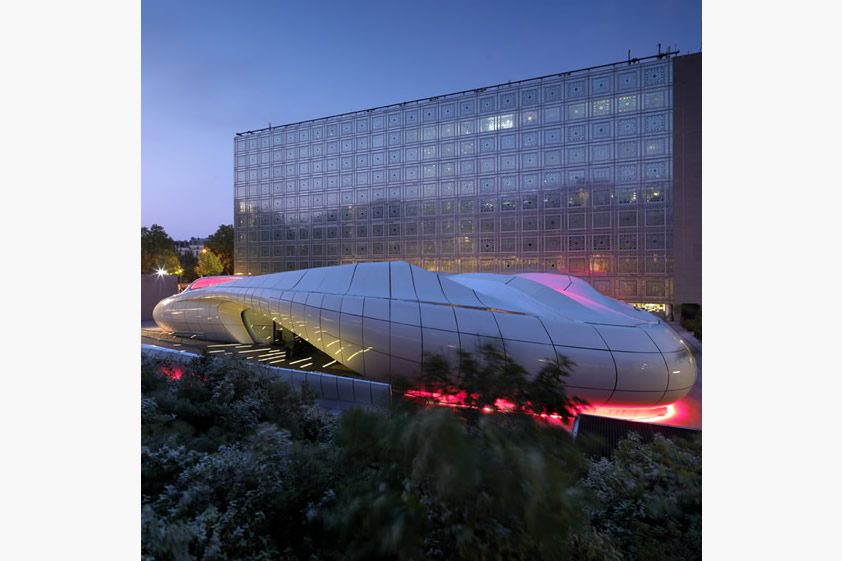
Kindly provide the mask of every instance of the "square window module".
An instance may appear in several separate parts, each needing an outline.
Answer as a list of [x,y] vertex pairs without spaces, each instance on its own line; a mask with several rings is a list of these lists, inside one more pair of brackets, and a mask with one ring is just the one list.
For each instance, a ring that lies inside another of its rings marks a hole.
[[544,152],[544,166],[561,166],[561,150],[549,150]]
[[592,191],[592,204],[594,207],[607,206],[611,205],[612,197],[610,189],[606,188],[594,188]]
[[376,115],[371,118],[371,126],[372,130],[379,130],[385,128],[385,119],[384,115]]
[[661,226],[665,224],[665,214],[664,209],[660,208],[661,209],[655,208],[657,209],[648,209],[646,212],[646,226]]
[[511,92],[500,94],[499,99],[499,108],[502,110],[511,109],[516,106],[516,97],[515,93]]
[[368,132],[369,128],[369,124],[367,118],[356,119],[356,129],[357,133],[361,133]]
[[567,163],[571,165],[574,164],[582,164],[586,162],[587,158],[586,147],[582,146],[578,147],[569,147],[567,150]]
[[587,173],[585,169],[575,169],[567,171],[567,184],[571,186],[575,186],[583,184],[587,181]]
[[446,123],[439,125],[439,136],[441,139],[454,137],[456,134],[456,124],[451,122],[452,123]]
[[638,97],[635,93],[631,95],[623,95],[617,97],[617,112],[621,113],[637,111],[638,109]]
[[664,179],[667,175],[667,169],[666,162],[660,161],[656,162],[648,162],[644,164],[644,172],[647,180],[656,179]]
[[460,135],[471,135],[476,133],[476,125],[475,120],[466,120],[459,123],[460,131]]
[[645,293],[646,297],[655,298],[661,298],[665,296],[664,281],[647,280],[645,283]]
[[500,190],[503,192],[512,192],[517,190],[517,180],[515,176],[504,176],[500,178]]
[[585,80],[576,80],[567,82],[566,92],[568,99],[573,98],[578,98],[587,96],[587,85]]
[[439,114],[441,119],[448,119],[452,118],[456,116],[456,103],[448,103],[446,104],[442,104],[439,108]]
[[568,251],[585,251],[585,236],[568,236]]
[[591,145],[591,162],[602,162],[607,161],[612,159],[612,144],[597,144],[595,145]]
[[413,143],[418,142],[419,138],[419,132],[417,128],[409,128],[404,131],[404,143]]
[[650,92],[644,93],[643,104],[645,110],[658,109],[663,109],[666,105],[667,93],[664,89],[660,91]]
[[648,115],[645,119],[645,131],[647,134],[663,132],[667,130],[667,120],[665,114],[659,114],[657,115]]
[[529,238],[524,238],[522,241],[522,247],[524,252],[534,252],[538,251],[538,242],[537,238],[531,237]]
[[393,128],[400,127],[402,123],[402,114],[399,112],[394,112],[387,115],[388,128]]
[[475,100],[472,99],[468,100],[464,100],[460,101],[458,105],[459,109],[459,116],[467,116],[475,114],[476,110],[476,104]]
[[543,87],[543,99],[544,103],[549,103],[556,102],[561,100],[561,84],[553,84],[551,85],[547,85]]
[[561,131],[557,127],[552,129],[545,129],[543,132],[545,145],[550,144],[556,144],[560,143],[561,139]]
[[543,174],[543,186],[546,188],[555,188],[561,186],[561,173],[557,171],[545,171]]
[[647,203],[659,203],[665,201],[665,186],[662,184],[651,184],[646,186],[645,193],[645,198]]
[[521,134],[521,147],[534,147],[538,145],[538,133],[535,131],[529,131]]
[[639,144],[637,140],[629,140],[625,141],[617,142],[617,159],[637,159],[640,157],[639,152]]
[[538,88],[530,88],[521,91],[521,106],[530,106],[538,104]]
[[440,154],[442,158],[450,158],[456,156],[455,147],[455,143],[451,142],[441,143],[440,148]]
[[597,117],[606,116],[611,114],[611,98],[601,99],[595,100],[591,102],[591,113],[592,117]]
[[495,100],[494,96],[486,96],[479,99],[480,107],[480,113],[487,113],[492,112],[496,109],[495,104]]
[[352,121],[345,121],[340,124],[340,130],[341,136],[352,135],[354,128]]
[[636,182],[640,180],[639,171],[639,166],[636,162],[631,164],[619,164],[616,166],[617,170],[616,176],[618,183],[625,183]]
[[604,76],[591,77],[591,94],[594,95],[609,93],[611,90],[611,75],[604,75]]
[[631,227],[637,227],[637,211],[622,211],[618,213],[618,226],[622,228]]
[[522,231],[534,231],[538,229],[538,218],[535,216],[523,216],[522,219]]
[[639,73],[636,69],[631,71],[618,73],[616,76],[616,88],[618,91],[633,90],[639,88]]
[[430,105],[422,108],[421,112],[422,114],[422,119],[424,123],[432,122],[437,120],[437,105]]
[[[521,178],[521,185],[523,190],[537,190],[539,185],[538,180],[538,176],[535,174],[524,174]],[[524,208],[527,208],[525,202],[524,204]],[[532,208],[537,208],[537,202],[536,206]]]
[[517,155],[501,155],[500,158],[500,170],[517,170]]
[[419,117],[419,113],[417,109],[412,109],[404,112],[404,123],[407,125],[414,125],[418,123]]
[[606,234],[601,234],[597,235],[594,235],[592,240],[593,246],[592,246],[594,251],[606,251],[611,250],[610,235]]
[[592,227],[596,229],[597,228],[611,228],[611,212],[594,212],[592,218]]
[[629,234],[618,234],[618,246],[619,250],[637,250],[637,233],[631,233]]
[[619,119],[616,124],[617,126],[617,136],[623,137],[624,136],[636,136],[639,132],[638,118],[634,117],[633,118]]
[[643,71],[644,81],[644,86],[649,87],[664,84],[666,80],[666,71],[664,63],[656,66],[654,65],[647,68]]
[[496,138],[492,135],[493,136],[482,137],[480,140],[480,152],[485,153],[492,152],[496,150]]
[[652,139],[647,139],[645,142],[645,156],[658,156],[662,155],[666,153],[666,140],[663,138],[656,138]]
[[434,124],[430,126],[423,127],[422,132],[422,139],[425,141],[432,140],[436,140],[437,136],[437,128]]
[[550,108],[545,108],[543,114],[545,123],[552,123],[561,121],[561,107],[548,107]]
[[484,194],[492,193],[496,193],[496,177],[489,177],[485,178],[480,178],[480,192]]
[[521,125],[525,127],[533,126],[539,124],[538,115],[539,115],[538,111],[528,110],[521,112]]
[[572,143],[582,142],[586,140],[586,130],[584,125],[572,125],[567,127],[567,142]]
[[573,213],[568,216],[568,229],[573,230],[580,230],[586,228],[586,214],[579,212],[577,213]]
[[538,153],[534,152],[530,152],[521,154],[521,165],[523,169],[529,169],[538,167]]
[[334,138],[338,136],[338,125],[335,123],[331,123],[326,125],[326,137],[329,138]]
[[572,103],[567,105],[567,120],[577,120],[586,118],[587,114],[586,110],[587,106],[584,102],[579,103]]

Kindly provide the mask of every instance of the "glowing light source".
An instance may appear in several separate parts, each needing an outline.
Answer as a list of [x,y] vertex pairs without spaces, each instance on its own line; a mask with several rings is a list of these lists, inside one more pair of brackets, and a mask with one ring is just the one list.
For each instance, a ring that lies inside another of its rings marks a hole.
[[163,276],[167,274],[166,270],[163,268],[159,268],[156,270],[156,274],[160,277]]
[[[599,416],[641,422],[661,423],[675,417],[678,411],[675,403],[671,404],[652,407],[630,406],[590,406],[577,408],[576,414],[583,413]],[[466,392],[445,393],[440,391],[432,391],[421,389],[411,389],[404,392],[404,397],[411,399],[422,399],[431,405],[459,408],[468,408],[473,406],[466,404],[467,396]],[[513,412],[517,407],[515,403],[498,397],[494,402],[494,406],[483,406],[482,413],[490,413],[494,412],[507,413]],[[528,415],[556,424],[563,424],[563,418],[557,413],[536,413],[527,411]]]

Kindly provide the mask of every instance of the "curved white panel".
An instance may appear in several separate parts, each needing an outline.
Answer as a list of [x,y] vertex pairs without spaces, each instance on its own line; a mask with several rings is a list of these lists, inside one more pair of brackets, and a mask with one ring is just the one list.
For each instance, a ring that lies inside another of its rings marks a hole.
[[617,368],[617,390],[650,391],[658,391],[662,393],[667,390],[668,380],[667,368],[663,356],[659,353],[643,353],[621,352],[611,352]]
[[[534,373],[544,365],[540,360],[562,354],[577,362],[572,376],[566,380],[570,393],[596,403],[610,398],[610,403],[651,405],[673,401],[687,394],[696,380],[696,366],[686,346],[669,326],[651,315],[604,296],[580,279],[566,275],[537,273],[514,275],[475,274],[451,275],[430,272],[403,262],[352,264],[250,277],[206,285],[162,300],[152,314],[162,329],[223,341],[246,343],[266,340],[274,322],[308,340],[312,345],[357,372],[377,380],[390,381],[400,377],[409,381],[419,374],[423,351],[445,355],[454,366],[458,348],[476,354],[489,342]],[[354,390],[337,385],[336,392]],[[244,311],[252,334],[243,322]]]
[[596,350],[556,346],[555,349],[559,357],[563,356],[574,362],[571,375],[565,379],[565,383],[570,386],[601,389],[613,391],[616,387],[617,377],[615,364],[610,352]]
[[649,336],[641,329],[634,327],[625,327],[602,325],[594,326],[605,341],[609,349],[613,351],[636,352],[659,352],[658,348]]
[[421,326],[444,330],[457,331],[457,326],[453,308],[450,306],[420,303],[420,310]]
[[519,340],[528,342],[548,344],[552,343],[544,327],[541,322],[537,317],[524,315],[500,313],[494,313],[501,335],[504,340]]

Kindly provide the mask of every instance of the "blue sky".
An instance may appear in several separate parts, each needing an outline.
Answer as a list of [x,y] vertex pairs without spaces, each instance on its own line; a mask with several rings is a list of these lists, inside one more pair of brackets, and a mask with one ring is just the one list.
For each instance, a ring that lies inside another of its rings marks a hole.
[[233,223],[233,137],[236,132],[309,119],[622,60],[630,48],[633,57],[656,54],[658,42],[686,53],[701,51],[701,2],[696,0],[608,1],[555,1],[479,2],[429,0],[425,2],[324,0],[320,2],[268,0],[212,1],[142,0],[142,225],[161,224],[176,240],[213,233],[219,225]]

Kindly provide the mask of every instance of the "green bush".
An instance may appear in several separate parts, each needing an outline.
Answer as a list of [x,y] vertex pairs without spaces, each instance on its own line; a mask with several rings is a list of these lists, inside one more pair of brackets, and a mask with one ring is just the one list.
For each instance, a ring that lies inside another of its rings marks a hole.
[[563,378],[563,372],[528,380],[521,369],[494,355],[486,355],[481,363],[464,356],[459,376],[449,377],[439,369],[436,380],[473,387],[477,407],[502,391],[519,406],[506,414],[472,414],[473,409],[427,408],[403,402],[386,411],[348,410],[338,418],[319,410],[311,392],[295,390],[247,361],[205,357],[181,366],[150,360],[142,362],[141,536],[143,560],[442,559],[698,559],[700,458],[697,451],[660,439],[647,446],[635,440],[621,444],[613,459],[589,464],[567,431],[533,419],[534,413],[572,404],[549,394]]
[[680,559],[686,561],[701,559],[701,439],[693,441],[670,440],[656,434],[653,442],[645,443],[633,433],[621,442],[610,460],[604,458],[591,464],[587,476],[580,484],[580,488],[589,491],[594,500],[584,508],[590,520],[584,531],[573,537],[574,555],[575,559],[622,559],[630,561],[668,561]]

